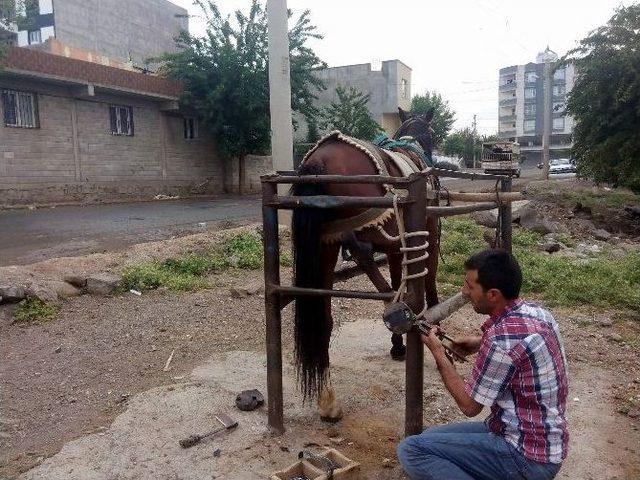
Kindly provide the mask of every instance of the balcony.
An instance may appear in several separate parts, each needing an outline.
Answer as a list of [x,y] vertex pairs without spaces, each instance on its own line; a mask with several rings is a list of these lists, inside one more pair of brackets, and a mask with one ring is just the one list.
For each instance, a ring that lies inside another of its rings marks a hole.
[[503,92],[504,91],[510,91],[516,89],[517,85],[517,83],[514,79],[514,81],[508,82],[500,85],[499,87],[499,91]]
[[510,115],[500,115],[499,117],[499,121],[502,122],[507,122],[511,123],[515,121],[517,117],[513,114],[508,114]]
[[508,130],[500,130],[498,134],[499,137],[502,138],[515,137],[516,135],[516,130],[514,129],[510,129]]
[[502,99],[499,102],[500,107],[501,106],[512,106],[516,105],[517,101],[516,97],[510,97],[512,98]]

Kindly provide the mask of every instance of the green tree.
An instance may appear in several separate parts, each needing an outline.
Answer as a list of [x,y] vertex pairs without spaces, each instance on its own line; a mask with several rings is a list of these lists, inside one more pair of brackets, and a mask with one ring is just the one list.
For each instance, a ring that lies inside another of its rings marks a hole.
[[344,88],[338,85],[336,92],[338,98],[337,102],[332,102],[329,106],[324,108],[321,114],[322,121],[321,126],[324,130],[339,130],[343,133],[360,139],[371,140],[382,130],[378,123],[373,119],[367,106],[371,95],[362,93],[354,87]]
[[443,147],[444,154],[448,156],[456,156],[463,159],[465,165],[469,167],[473,166],[474,153],[477,161],[480,161],[482,153],[482,143],[486,142],[497,141],[498,139],[497,135],[474,135],[473,129],[467,127],[456,131],[448,135],[444,142]]
[[609,182],[615,185],[626,186],[640,192],[640,4],[619,8],[607,24],[596,29],[580,42],[579,46],[563,57],[563,64],[573,61],[578,72],[575,85],[568,97],[567,112],[575,118],[572,154],[576,160],[579,175],[600,182]]
[[34,22],[35,16],[33,13],[37,13],[38,4],[36,0],[0,0],[0,62],[6,55],[8,50],[8,46],[13,43],[15,35],[15,26],[22,30],[29,30]]
[[435,146],[440,146],[451,130],[455,121],[455,112],[450,107],[448,101],[444,100],[440,93],[426,91],[424,95],[417,95],[412,98],[411,112],[417,114],[424,114],[433,108],[434,114],[431,124],[434,131],[434,142]]
[[[270,149],[270,125],[267,21],[265,8],[256,0],[252,1],[247,14],[238,9],[232,17],[223,17],[214,1],[196,0],[207,22],[206,32],[203,37],[196,37],[183,31],[177,39],[179,52],[151,60],[161,62],[161,72],[167,76],[182,83],[184,90],[182,104],[197,114],[203,126],[215,139],[220,153],[227,158],[238,157],[241,162],[248,153],[267,153]],[[325,87],[312,70],[326,66],[307,45],[309,39],[321,37],[311,23],[309,11],[304,11],[289,30],[292,98],[292,109],[312,118],[317,112],[312,103],[315,97],[313,92]]]

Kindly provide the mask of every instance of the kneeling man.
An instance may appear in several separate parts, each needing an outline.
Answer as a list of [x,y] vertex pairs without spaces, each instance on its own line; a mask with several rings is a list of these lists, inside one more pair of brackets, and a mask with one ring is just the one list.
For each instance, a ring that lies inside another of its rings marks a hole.
[[398,447],[398,456],[406,472],[415,480],[477,480],[522,479],[533,480],[554,478],[567,454],[568,434],[565,414],[568,385],[564,350],[556,321],[547,310],[519,298],[522,279],[521,269],[513,256],[503,250],[491,249],[476,253],[465,262],[466,274],[462,292],[468,296],[475,311],[490,316],[481,327],[482,336],[457,338],[453,345],[466,354],[478,354],[470,378],[465,381],[449,360],[434,328],[423,340],[433,355],[445,385],[462,412],[469,417],[476,417],[485,406],[490,408],[490,414],[484,422],[464,422],[441,425],[427,429],[421,434],[405,438]]

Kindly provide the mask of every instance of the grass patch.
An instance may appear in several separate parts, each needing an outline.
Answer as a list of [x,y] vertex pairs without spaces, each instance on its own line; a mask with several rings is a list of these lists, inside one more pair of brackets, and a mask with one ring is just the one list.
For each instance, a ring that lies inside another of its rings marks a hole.
[[[523,272],[523,282],[522,293],[527,294],[538,294],[549,306],[577,306],[586,305],[627,310],[640,310],[640,253],[631,253],[621,258],[612,256],[606,251],[595,255],[589,259],[573,259],[559,254],[549,255],[540,251],[537,247],[542,238],[539,234],[522,229],[514,229],[513,234],[514,253],[521,265]],[[478,226],[468,217],[459,217],[443,219],[442,251],[445,260],[440,262],[438,273],[438,283],[461,287],[464,273],[464,261],[472,254],[487,247],[482,238],[482,228]],[[563,243],[568,244],[576,243],[569,238],[556,238]]]
[[50,320],[56,316],[59,310],[57,306],[49,304],[37,298],[29,298],[19,303],[13,315],[16,323],[29,322],[45,322]]
[[[263,252],[262,241],[259,235],[255,233],[242,233],[225,239],[222,243],[209,251],[188,254],[169,258],[163,261],[143,262],[125,267],[122,273],[123,279],[121,285],[123,291],[134,289],[145,291],[165,287],[174,291],[191,291],[211,287],[210,282],[206,279],[208,275],[229,271],[240,270],[254,270],[261,269],[263,265]],[[281,251],[281,265],[288,267],[293,263],[291,253],[287,251]]]

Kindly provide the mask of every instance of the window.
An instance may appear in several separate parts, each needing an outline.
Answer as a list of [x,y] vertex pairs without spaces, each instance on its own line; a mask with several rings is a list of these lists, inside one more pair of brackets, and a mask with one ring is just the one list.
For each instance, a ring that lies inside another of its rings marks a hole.
[[553,102],[553,106],[552,108],[553,113],[563,113],[565,110],[565,103],[563,102]]
[[182,120],[184,120],[184,139],[191,139],[198,138],[198,128],[197,119],[193,118],[186,117]]
[[538,77],[536,72],[534,71],[530,71],[525,73],[525,78],[527,83],[534,83],[536,82]]
[[132,107],[124,106],[109,106],[110,114],[110,119],[111,133],[114,135],[118,135],[133,136],[134,132]]
[[536,96],[536,89],[532,88],[526,88],[525,91],[525,98],[535,98]]
[[53,13],[53,4],[52,0],[39,0],[39,11],[40,15],[44,15]]
[[554,80],[565,80],[565,70],[563,67],[562,69],[556,70],[553,75]]
[[554,118],[553,121],[553,130],[564,130],[565,126],[565,121],[564,117],[559,117],[561,118]]
[[536,114],[536,104],[525,104],[524,109],[524,114],[528,116],[531,116]]
[[566,93],[566,89],[565,85],[557,85],[553,86],[553,95],[556,96],[564,95]]
[[35,128],[39,127],[37,104],[36,94],[7,90],[2,91],[2,100],[4,115],[4,122],[6,126],[14,127]]
[[527,132],[531,132],[535,131],[535,120],[525,120],[524,123],[524,131]]
[[401,96],[403,99],[407,99],[409,94],[408,93],[408,83],[406,79],[402,79],[401,82]]
[[41,34],[40,30],[29,31],[29,44],[37,44],[41,43]]

